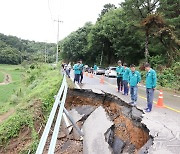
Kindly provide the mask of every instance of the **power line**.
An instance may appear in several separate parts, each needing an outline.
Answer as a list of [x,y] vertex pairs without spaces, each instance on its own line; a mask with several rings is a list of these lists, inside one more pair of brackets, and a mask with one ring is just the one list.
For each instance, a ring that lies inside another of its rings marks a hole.
[[50,4],[50,0],[48,0],[48,7],[50,14],[52,22],[53,21],[52,12],[51,11]]

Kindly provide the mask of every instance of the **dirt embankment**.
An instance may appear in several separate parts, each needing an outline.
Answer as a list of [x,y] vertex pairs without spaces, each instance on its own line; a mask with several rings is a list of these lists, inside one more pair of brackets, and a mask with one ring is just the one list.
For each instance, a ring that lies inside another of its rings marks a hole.
[[[29,127],[31,126],[23,125],[20,130],[19,134],[15,137],[9,140],[9,142],[5,145],[0,145],[0,153],[5,154],[18,154],[25,150],[27,150],[32,143],[32,128]],[[33,104],[26,109],[29,110],[32,112],[33,118],[33,123],[35,131],[38,133],[39,137],[42,135],[43,130],[43,126],[44,118],[41,107],[41,101],[39,100],[35,100]]]

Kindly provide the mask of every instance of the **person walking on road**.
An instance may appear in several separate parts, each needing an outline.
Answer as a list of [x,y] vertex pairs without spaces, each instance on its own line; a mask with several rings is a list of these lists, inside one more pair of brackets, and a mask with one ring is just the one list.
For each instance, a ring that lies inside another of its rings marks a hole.
[[141,76],[138,70],[137,72],[135,69],[135,65],[133,63],[130,67],[131,70],[129,74],[129,82],[130,88],[131,100],[130,104],[134,106],[136,106],[137,102],[137,98],[138,86],[137,86],[138,84],[141,80]]
[[124,69],[120,60],[118,61],[118,65],[116,69],[117,75],[117,82],[118,92],[122,91],[123,87],[123,73]]
[[80,82],[82,85],[83,75],[83,70],[84,66],[82,62],[82,60],[80,60],[80,66],[79,64],[80,70]]
[[77,81],[79,84],[79,79],[81,71],[80,70],[80,62],[78,60],[77,65],[76,63],[73,67],[74,71],[74,83]]
[[126,63],[123,64],[124,68],[123,79],[123,83],[124,91],[123,95],[128,95],[129,90],[128,83],[129,77],[130,69],[128,68]]
[[97,66],[98,65],[94,64],[93,71],[93,72],[96,76],[97,72]]
[[145,112],[151,112],[153,103],[154,95],[154,91],[156,86],[157,80],[157,76],[156,71],[151,68],[149,63],[146,63],[145,66],[145,70],[147,71],[146,76],[146,87],[147,103],[147,109],[146,107]]
[[69,62],[67,66],[69,73],[70,75],[71,69],[71,62]]

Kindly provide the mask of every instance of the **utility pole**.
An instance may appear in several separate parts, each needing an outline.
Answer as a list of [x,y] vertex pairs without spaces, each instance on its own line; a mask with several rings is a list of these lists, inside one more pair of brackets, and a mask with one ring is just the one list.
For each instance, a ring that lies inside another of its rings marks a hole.
[[45,64],[47,60],[47,54],[46,43],[45,45]]
[[58,26],[57,37],[57,46],[56,59],[56,65],[58,62],[58,50],[60,49],[58,49],[59,35],[59,23],[61,23],[63,22],[59,20],[59,17],[58,20],[53,20],[56,22],[58,22]]

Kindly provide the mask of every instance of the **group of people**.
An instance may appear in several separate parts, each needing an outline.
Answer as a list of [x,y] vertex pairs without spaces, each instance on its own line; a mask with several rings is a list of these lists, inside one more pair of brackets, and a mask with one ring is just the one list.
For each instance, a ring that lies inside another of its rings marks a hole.
[[[117,68],[116,66],[117,78],[117,82],[118,92],[122,92],[124,96],[125,95],[128,95],[130,90],[131,100],[130,104],[134,106],[138,105],[137,104],[138,82],[139,84],[141,81],[141,75],[139,71],[137,71],[134,64],[130,65],[130,68],[128,68],[126,63],[125,62],[122,66],[122,63],[119,59],[118,64]],[[145,70],[147,71],[146,76],[146,84],[147,104],[147,108],[145,108],[146,113],[147,112],[151,112],[152,108],[153,101],[154,95],[154,91],[156,86],[157,78],[156,71],[151,68],[149,63],[146,63],[145,66]],[[74,84],[75,82],[80,83],[82,83],[83,77],[83,70],[84,66],[81,59],[73,66],[74,74]],[[69,63],[67,66],[66,63],[63,67],[68,77],[70,77],[71,64]],[[93,69],[93,72],[96,72],[97,68],[96,64]]]
[[64,71],[69,78],[70,78],[70,73],[72,68],[71,67],[71,62],[67,63],[69,64],[64,63],[63,62],[61,66]]
[[[138,84],[141,80],[141,74],[136,69],[134,64],[130,65],[130,68],[128,68],[126,63],[123,64],[123,67],[121,61],[118,61],[118,65],[116,69],[117,75],[117,80],[118,92],[123,92],[123,95],[128,95],[130,89],[131,100],[130,104],[134,106],[137,104],[137,100]],[[153,101],[154,95],[154,91],[156,86],[157,78],[156,71],[151,68],[149,63],[146,63],[145,66],[145,70],[147,71],[146,76],[146,85],[147,103],[147,108],[145,108],[146,113],[147,112],[151,112],[152,108]]]

